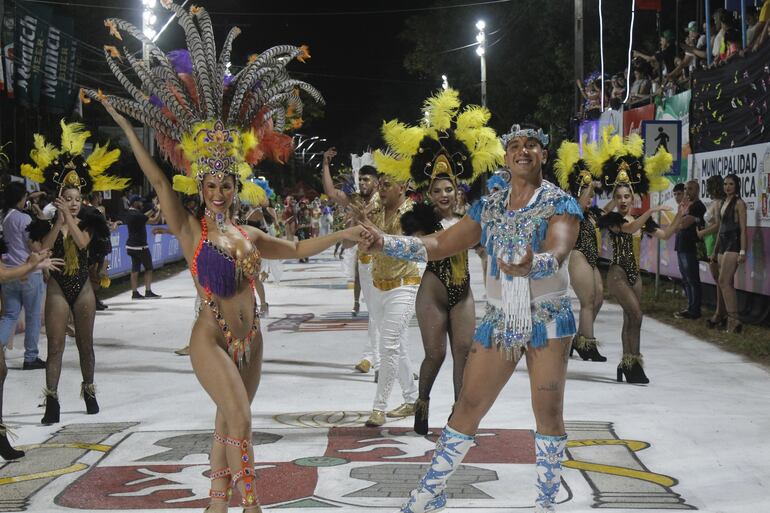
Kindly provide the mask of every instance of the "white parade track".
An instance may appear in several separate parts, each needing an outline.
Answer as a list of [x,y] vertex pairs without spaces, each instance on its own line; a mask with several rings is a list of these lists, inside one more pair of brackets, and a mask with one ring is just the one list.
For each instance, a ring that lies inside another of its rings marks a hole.
[[[28,456],[14,463],[0,463],[0,511],[204,511],[208,490],[207,455],[215,408],[194,377],[188,359],[172,352],[187,343],[194,313],[194,294],[189,273],[184,272],[154,285],[162,300],[132,301],[127,293],[108,300],[109,310],[97,313],[95,335],[97,393],[102,412],[89,417],[79,396],[81,378],[74,340],[68,339],[60,388],[62,423],[48,427],[40,425],[44,370],[21,371],[23,342],[18,335],[15,349],[6,353],[10,369],[5,388],[5,420],[13,426]],[[558,512],[694,509],[706,512],[770,512],[770,374],[767,369],[648,318],[643,323],[642,348],[651,385],[637,386],[614,382],[621,351],[619,339],[622,316],[617,305],[606,303],[597,321],[597,335],[607,363],[584,362],[575,357],[570,362],[564,413],[570,442]],[[270,315],[261,323],[265,342],[263,380],[252,407],[258,494],[265,509],[304,509],[309,512],[395,511],[421,474],[436,439],[410,433],[411,418],[388,423],[380,429],[363,428],[375,391],[373,376],[353,372],[365,338],[365,306],[360,317],[351,318],[352,294],[339,262],[328,251],[308,264],[286,263],[281,285],[266,284]],[[450,510],[473,512],[532,511],[534,492],[533,424],[526,370],[522,364],[481,426],[476,446],[450,482]],[[452,406],[450,352],[431,396],[431,424],[434,434],[443,426]],[[478,258],[470,254],[478,315],[483,311],[483,293]],[[423,353],[415,320],[410,329],[410,353],[417,369]],[[397,384],[391,397],[391,408],[401,403]],[[41,338],[41,357],[45,358],[45,338]],[[240,511],[234,498],[231,511]]]

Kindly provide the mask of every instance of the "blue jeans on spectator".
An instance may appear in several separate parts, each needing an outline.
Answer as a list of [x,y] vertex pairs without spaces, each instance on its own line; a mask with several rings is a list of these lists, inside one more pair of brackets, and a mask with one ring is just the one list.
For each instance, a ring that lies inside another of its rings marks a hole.
[[23,279],[13,280],[3,283],[1,288],[4,313],[0,318],[0,342],[3,346],[7,345],[13,333],[22,307],[25,311],[25,334],[24,343],[25,351],[24,362],[34,362],[39,356],[38,346],[41,323],[41,311],[45,288],[42,273],[36,271]]
[[701,304],[702,292],[701,281],[699,271],[699,263],[696,252],[677,252],[679,269],[681,275],[684,288],[688,301],[687,311],[692,315],[697,317],[701,315]]

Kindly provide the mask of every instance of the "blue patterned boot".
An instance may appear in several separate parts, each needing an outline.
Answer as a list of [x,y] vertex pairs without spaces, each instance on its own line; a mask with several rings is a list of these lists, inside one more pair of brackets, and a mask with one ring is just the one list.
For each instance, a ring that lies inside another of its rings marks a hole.
[[535,433],[535,449],[537,480],[536,486],[538,491],[538,496],[535,502],[535,513],[553,512],[556,497],[560,488],[561,478],[561,464],[567,442],[567,435],[557,436],[552,436]]
[[474,437],[460,433],[446,426],[437,442],[429,469],[420,481],[417,489],[413,490],[408,501],[400,508],[400,513],[419,513],[436,512],[446,508],[446,495],[445,490],[448,478],[458,468],[468,451],[474,444]]

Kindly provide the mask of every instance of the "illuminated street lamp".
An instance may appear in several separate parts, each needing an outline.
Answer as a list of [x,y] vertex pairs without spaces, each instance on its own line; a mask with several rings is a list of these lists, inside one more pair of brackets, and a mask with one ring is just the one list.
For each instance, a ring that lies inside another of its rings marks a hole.
[[476,27],[479,31],[476,37],[477,45],[476,52],[480,59],[481,83],[481,103],[485,108],[487,103],[486,84],[486,73],[485,50],[485,28],[486,26],[484,20],[480,20],[476,22]]
[[450,87],[449,86],[447,75],[443,75],[441,76],[442,80],[442,87],[445,91],[446,90]]

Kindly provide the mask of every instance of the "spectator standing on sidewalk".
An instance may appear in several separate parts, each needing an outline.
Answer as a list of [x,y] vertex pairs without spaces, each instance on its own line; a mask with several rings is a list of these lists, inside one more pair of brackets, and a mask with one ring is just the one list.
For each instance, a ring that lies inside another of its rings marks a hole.
[[689,180],[685,186],[685,195],[689,204],[686,212],[680,222],[675,241],[675,251],[677,252],[679,269],[688,303],[687,309],[674,314],[676,318],[687,319],[697,319],[701,317],[701,299],[702,295],[697,244],[699,240],[696,230],[704,228],[704,217],[706,213],[706,208],[699,198],[699,183],[695,180]]
[[[130,207],[123,215],[123,220],[128,230],[128,239],[126,244],[127,254],[131,257],[132,267],[130,279],[132,290],[132,299],[156,298],[161,297],[153,292],[151,288],[153,267],[152,258],[147,241],[146,224],[158,224],[161,216],[160,209],[152,209],[143,213],[144,204],[143,197],[134,194],[129,200]],[[138,293],[138,274],[144,266],[144,275],[145,295]]]
[[[42,272],[37,270],[25,276],[4,282],[1,290],[2,294],[3,314],[0,318],[0,343],[4,348],[13,336],[17,322],[23,306],[25,313],[24,359],[22,370],[45,369],[46,362],[40,359],[38,347],[41,322],[41,312],[45,289]],[[30,241],[27,229],[33,219],[24,211],[27,201],[27,192],[24,183],[12,182],[5,188],[5,204],[7,208],[2,221],[3,235],[8,250],[2,257],[2,263],[7,267],[18,267],[29,260],[31,250],[40,249],[38,244]]]

